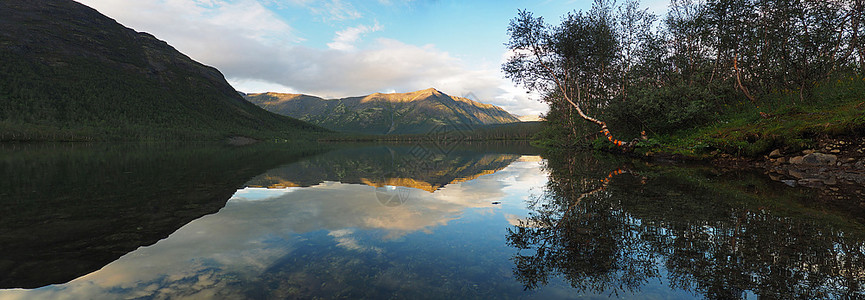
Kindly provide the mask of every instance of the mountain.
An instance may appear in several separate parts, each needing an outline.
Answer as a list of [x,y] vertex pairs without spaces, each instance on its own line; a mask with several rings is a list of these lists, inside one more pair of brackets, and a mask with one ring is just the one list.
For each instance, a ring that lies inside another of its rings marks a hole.
[[127,28],[91,8],[70,0],[2,0],[0,4],[0,105],[0,140],[206,140],[237,136],[260,138],[295,138],[309,136],[324,129],[295,119],[270,113],[248,102],[230,86],[219,71],[191,59],[152,35]]
[[300,119],[333,130],[345,132],[371,134],[412,134],[425,133],[443,127],[471,128],[484,125],[520,122],[517,118],[497,106],[481,103],[462,97],[449,96],[435,89],[431,88],[415,92],[383,94],[377,93],[365,96],[336,99],[325,99],[309,95],[273,93],[247,94],[246,99],[272,112]]

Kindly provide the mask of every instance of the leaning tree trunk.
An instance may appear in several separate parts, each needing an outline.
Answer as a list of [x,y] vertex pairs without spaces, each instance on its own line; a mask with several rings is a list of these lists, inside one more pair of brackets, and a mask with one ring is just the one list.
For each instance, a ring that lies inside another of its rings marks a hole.
[[[579,105],[571,99],[567,92],[567,90],[562,82],[548,66],[538,57],[541,64],[549,73],[562,94],[562,96],[584,120],[594,123],[600,126],[601,128],[600,132],[604,134],[607,139],[615,145],[621,148],[628,149],[634,144],[632,143],[624,142],[614,138],[612,134],[609,130],[606,123],[585,114]],[[578,76],[576,82],[577,101],[581,100],[581,90]]]

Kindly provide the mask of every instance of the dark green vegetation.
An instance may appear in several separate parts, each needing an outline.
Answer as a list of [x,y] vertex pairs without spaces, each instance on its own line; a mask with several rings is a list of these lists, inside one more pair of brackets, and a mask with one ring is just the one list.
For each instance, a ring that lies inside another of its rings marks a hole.
[[504,71],[517,83],[542,93],[550,108],[546,118],[549,124],[541,143],[553,147],[574,147],[597,139],[598,124],[585,121],[578,111],[604,122],[619,139],[628,141],[645,131],[651,139],[637,144],[638,148],[680,153],[697,156],[713,153],[757,155],[779,148],[801,149],[826,136],[865,134],[865,80],[865,42],[861,37],[865,19],[862,1],[747,0],[671,1],[669,11],[660,19],[640,7],[638,0],[629,0],[615,7],[610,1],[598,0],[589,11],[568,13],[556,27],[524,10],[511,23],[509,48],[519,53],[503,66]]
[[424,90],[408,93],[385,94],[377,93],[365,96],[328,100],[313,96],[298,94],[281,94],[277,93],[251,94],[245,97],[250,101],[272,112],[306,121],[333,130],[355,134],[372,134],[379,135],[402,134],[423,134],[438,130],[442,127],[470,128],[488,125],[520,122],[517,118],[497,106],[477,102],[466,98],[448,95],[431,88]]
[[322,139],[330,141],[361,141],[404,142],[413,141],[437,143],[477,142],[482,141],[528,141],[535,138],[544,128],[543,123],[536,121],[531,122],[519,122],[500,124],[469,126],[441,126],[435,127],[426,132],[418,134],[398,134],[380,135],[368,134],[364,135],[360,134],[351,134],[335,135]]
[[241,147],[231,147],[215,145],[144,145],[136,144],[116,145],[89,144],[13,144],[0,147],[0,191],[0,262],[0,288],[31,288],[68,281],[96,270],[138,247],[155,243],[189,222],[205,215],[217,212],[245,181],[270,169],[326,150],[304,145],[264,144]]
[[28,141],[51,140],[60,141],[127,140],[214,140],[232,136],[244,136],[260,139],[274,138],[293,139],[312,137],[313,133],[327,130],[298,120],[270,113],[244,100],[225,80],[219,71],[194,61],[165,43],[146,33],[135,32],[90,8],[70,0],[9,0],[0,2],[0,88],[0,141]]
[[774,299],[859,299],[865,296],[865,279],[861,276],[865,265],[865,213],[862,206],[818,190],[791,189],[760,174],[738,171],[722,171],[713,168],[652,165],[618,158],[602,157],[583,152],[548,156],[549,181],[544,193],[528,202],[532,211],[522,223],[509,229],[508,243],[519,250],[514,256],[516,278],[529,289],[539,288],[560,274],[580,292],[616,295],[638,293],[652,282],[661,280],[671,287],[685,289],[709,299],[769,298]]

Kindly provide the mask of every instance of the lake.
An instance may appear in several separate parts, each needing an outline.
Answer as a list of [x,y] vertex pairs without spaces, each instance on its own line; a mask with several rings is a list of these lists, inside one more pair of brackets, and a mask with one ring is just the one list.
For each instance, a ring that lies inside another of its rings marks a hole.
[[335,144],[313,145],[278,144],[237,147],[214,145],[66,144],[0,145],[0,299],[235,299],[354,298],[485,299],[489,298],[590,299],[703,299],[758,298],[865,299],[865,198],[861,187],[822,188],[790,187],[761,172],[639,160],[596,153],[547,153],[520,143],[434,144]]

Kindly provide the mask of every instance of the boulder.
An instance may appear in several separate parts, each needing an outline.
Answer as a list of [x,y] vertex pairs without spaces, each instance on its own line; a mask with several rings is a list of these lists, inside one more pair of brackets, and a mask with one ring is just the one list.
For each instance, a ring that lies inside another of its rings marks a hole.
[[837,161],[837,155],[818,153],[820,152],[816,152],[804,156],[802,159],[802,164],[811,165],[830,165],[834,166]]
[[792,164],[802,164],[803,162],[803,156],[798,156],[790,158],[789,163]]

